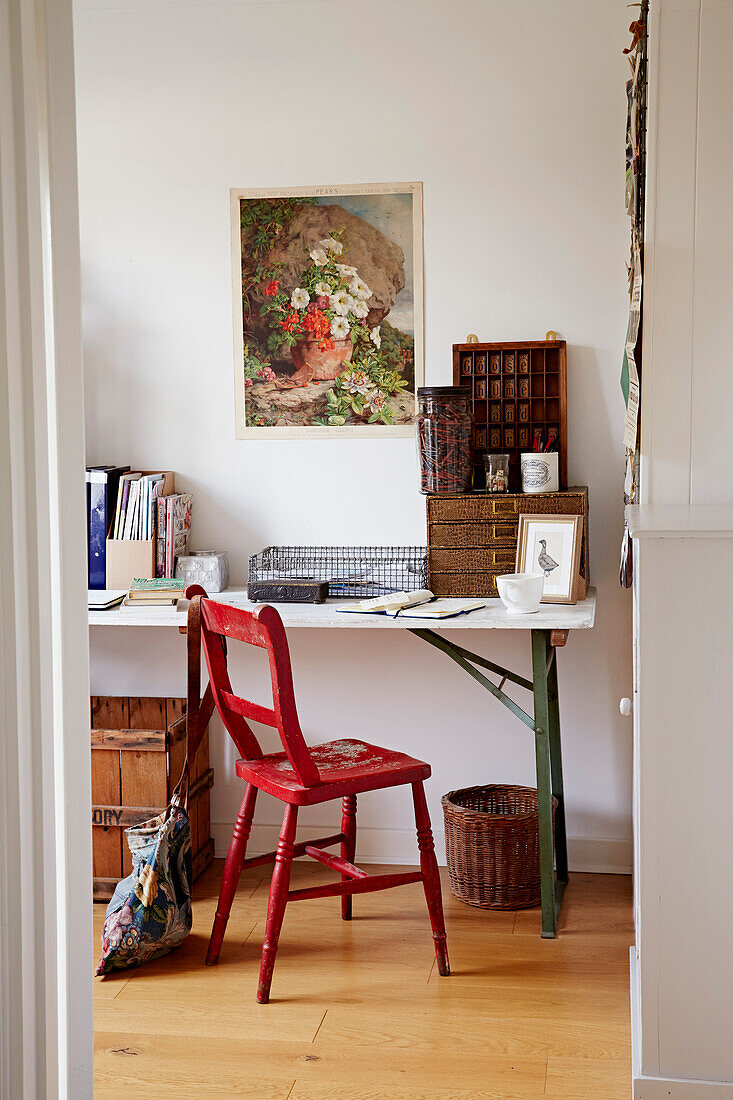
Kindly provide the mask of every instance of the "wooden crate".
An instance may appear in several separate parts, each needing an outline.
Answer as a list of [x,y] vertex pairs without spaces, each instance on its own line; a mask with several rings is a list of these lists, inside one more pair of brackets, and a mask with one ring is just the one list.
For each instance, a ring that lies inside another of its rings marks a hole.
[[438,596],[497,597],[496,577],[515,569],[520,514],[583,515],[583,528],[578,599],[583,599],[590,579],[588,548],[589,503],[587,487],[577,487],[554,493],[452,494],[436,494],[427,497],[428,587]]
[[453,346],[453,383],[471,389],[474,423],[473,453],[474,461],[473,487],[477,490],[485,489],[484,454],[489,453],[506,453],[510,456],[509,487],[513,492],[521,489],[519,454],[531,450],[535,431],[541,428],[545,444],[551,432],[555,434],[559,456],[559,481],[561,490],[567,486],[567,410],[566,341],[523,341],[525,342],[458,344]]
[[[153,817],[164,809],[181,774],[186,752],[185,700],[176,698],[91,697],[91,746],[94,901],[110,899],[118,881],[132,871],[131,859],[123,829]],[[213,860],[214,842],[210,835],[210,789],[213,783],[213,771],[209,766],[209,729],[204,734],[192,770],[189,803],[192,836],[194,877],[198,876]]]

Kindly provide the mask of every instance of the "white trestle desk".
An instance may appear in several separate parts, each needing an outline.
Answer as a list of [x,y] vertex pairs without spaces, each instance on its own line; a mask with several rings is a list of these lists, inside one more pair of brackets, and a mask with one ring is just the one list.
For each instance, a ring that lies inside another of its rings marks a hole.
[[[570,631],[591,629],[595,623],[596,591],[591,588],[583,601],[575,605],[543,605],[536,614],[526,616],[508,615],[499,599],[488,599],[486,608],[445,620],[424,620],[402,616],[395,618],[379,615],[336,612],[337,600],[320,604],[275,604],[286,629],[319,628],[407,631],[443,651],[534,733],[538,797],[543,937],[554,938],[563,894],[568,881],[567,846],[563,789],[557,663],[557,649],[565,645]],[[445,636],[445,632],[469,633],[487,630],[522,630],[531,635],[532,679],[528,679],[474,653]],[[89,626],[176,627],[186,630],[185,601],[180,601],[180,610],[162,607],[135,610],[118,608],[108,611],[89,611]],[[506,680],[531,692],[534,706],[527,712],[503,691]],[[255,605],[246,599],[246,590],[233,588],[210,598],[251,610]],[[557,800],[553,847],[552,796]],[[489,679],[485,672],[495,674],[500,682]]]

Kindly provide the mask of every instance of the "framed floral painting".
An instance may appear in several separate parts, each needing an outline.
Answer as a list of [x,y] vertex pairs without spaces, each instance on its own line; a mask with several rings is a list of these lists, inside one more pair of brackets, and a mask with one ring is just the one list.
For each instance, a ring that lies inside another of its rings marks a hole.
[[422,184],[403,183],[272,190],[231,190],[234,303],[236,437],[240,438],[311,436],[388,436],[413,434],[417,388],[423,381]]

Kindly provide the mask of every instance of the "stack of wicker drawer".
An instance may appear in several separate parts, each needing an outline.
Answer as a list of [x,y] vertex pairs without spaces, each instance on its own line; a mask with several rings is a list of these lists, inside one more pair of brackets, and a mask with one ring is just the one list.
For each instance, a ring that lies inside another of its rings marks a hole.
[[580,570],[581,576],[578,598],[584,598],[586,585],[590,582],[588,551],[588,487],[577,487],[553,493],[455,494],[435,494],[427,497],[428,588],[439,596],[497,596],[496,576],[514,571],[520,514],[580,515],[584,516]]

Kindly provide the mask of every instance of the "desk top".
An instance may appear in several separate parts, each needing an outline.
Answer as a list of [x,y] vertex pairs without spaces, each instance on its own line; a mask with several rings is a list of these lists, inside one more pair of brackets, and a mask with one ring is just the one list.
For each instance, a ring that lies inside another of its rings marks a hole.
[[[423,619],[404,616],[396,619],[383,615],[336,612],[335,607],[342,601],[330,600],[323,604],[275,604],[286,628],[306,628],[379,629],[399,630],[414,629],[446,630],[507,629],[571,630],[593,628],[596,605],[596,591],[591,587],[585,600],[575,605],[542,605],[537,613],[525,616],[508,614],[499,598],[487,599],[487,606],[469,613],[442,620]],[[143,627],[147,626],[168,627],[185,625],[187,602],[181,599],[178,610],[168,607],[156,607],[137,610],[118,608],[107,611],[89,611],[89,626]],[[246,590],[234,588],[212,596],[212,599],[250,610],[257,606],[246,599]]]

